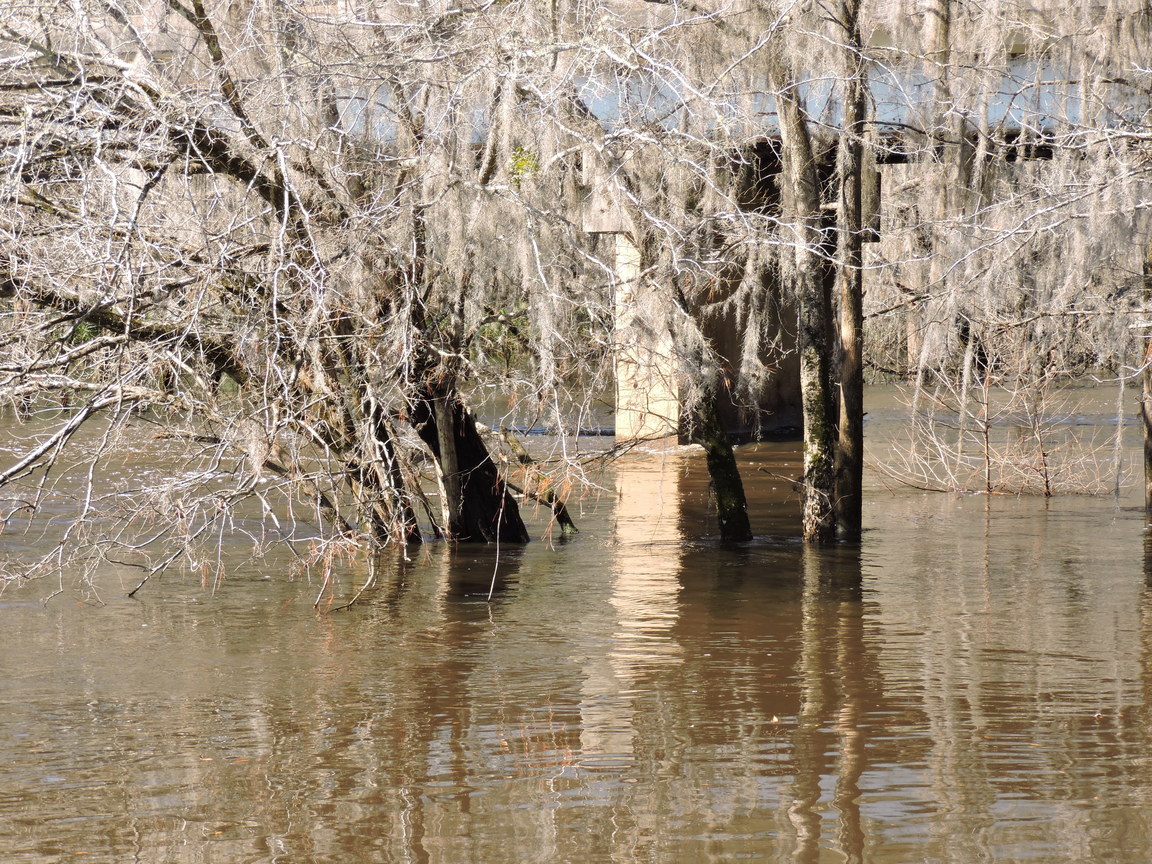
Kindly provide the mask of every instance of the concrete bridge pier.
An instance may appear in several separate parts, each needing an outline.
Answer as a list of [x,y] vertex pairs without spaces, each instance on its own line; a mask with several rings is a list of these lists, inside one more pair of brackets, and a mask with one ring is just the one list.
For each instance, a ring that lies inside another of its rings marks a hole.
[[615,427],[617,440],[659,439],[677,435],[680,422],[680,390],[677,378],[677,363],[667,322],[667,304],[660,302],[656,289],[642,278],[641,255],[630,234],[614,233],[616,285],[615,300],[615,344],[616,412]]
[[[619,167],[608,167],[601,155],[589,149],[582,163],[580,217],[585,233],[610,236],[615,271],[614,326],[614,358],[616,409],[615,426],[617,442],[679,437],[682,426],[683,387],[681,364],[671,337],[670,318],[674,306],[666,286],[654,284],[646,275],[631,216],[625,205],[629,196],[621,184]],[[747,326],[762,328],[757,340],[764,345],[760,360],[765,371],[752,394],[744,393],[742,404],[736,404],[729,389],[719,397],[721,421],[729,433],[742,440],[765,435],[792,434],[800,425],[799,365],[794,350],[795,334],[778,309],[767,322],[739,320],[731,313],[712,315],[703,325],[704,333],[734,381],[734,359],[741,356]],[[765,164],[760,173],[771,174],[774,149],[764,147],[765,154],[753,154]],[[765,290],[779,293],[779,286],[764,285]]]

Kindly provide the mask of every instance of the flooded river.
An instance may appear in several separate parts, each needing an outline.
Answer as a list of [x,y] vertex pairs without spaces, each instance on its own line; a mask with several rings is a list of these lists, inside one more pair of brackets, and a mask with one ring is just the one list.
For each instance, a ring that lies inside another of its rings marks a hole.
[[[123,595],[137,580],[112,571],[100,577],[100,606],[84,591],[40,583],[0,593],[0,862],[73,862],[280,862],[485,864],[489,862],[949,862],[1146,862],[1152,845],[1152,592],[1145,586],[1143,520],[1130,484],[1122,496],[1021,497],[930,493],[898,485],[869,469],[865,540],[859,548],[805,549],[796,539],[797,445],[771,443],[741,448],[759,539],[743,547],[722,548],[708,517],[703,457],[691,450],[631,454],[595,477],[599,485],[571,508],[582,533],[569,542],[503,550],[426,548],[408,565],[383,561],[379,580],[348,610],[312,609],[321,586],[298,574],[287,557],[256,566],[238,548],[229,577],[216,587],[177,573],[151,582],[132,600]],[[907,425],[897,404],[879,388],[870,393],[868,431],[873,467]],[[1109,434],[1115,419],[1103,410],[1068,420]],[[336,594],[351,594],[365,577],[360,563],[343,572]],[[1130,469],[1136,457],[1133,429],[1124,443]]]

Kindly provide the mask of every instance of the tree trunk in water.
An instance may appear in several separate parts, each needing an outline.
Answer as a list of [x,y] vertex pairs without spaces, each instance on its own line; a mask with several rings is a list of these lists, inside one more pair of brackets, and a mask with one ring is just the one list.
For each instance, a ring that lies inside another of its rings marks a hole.
[[[1145,335],[1145,350],[1143,358],[1141,415],[1143,438],[1146,525],[1152,525],[1152,337]],[[1144,314],[1145,320],[1152,309],[1152,245],[1146,252],[1146,259],[1143,265],[1143,286]]]
[[390,500],[381,503],[386,521],[376,527],[377,539],[394,538],[406,543],[419,543],[422,539],[414,510],[408,495],[404,494],[406,484],[393,441],[394,437],[392,426],[383,411],[377,406],[373,406],[371,413],[372,426],[376,439],[378,456],[384,476],[380,485],[382,494],[387,493]]
[[447,528],[450,539],[460,542],[528,543],[530,537],[515,500],[509,492],[478,431],[474,420],[450,388],[438,392],[425,387],[413,411],[413,423],[421,438],[436,458],[440,467],[446,496]]
[[1143,435],[1146,524],[1152,525],[1152,339],[1150,339],[1145,352],[1144,360],[1141,412]]
[[797,338],[801,369],[802,410],[804,417],[803,535],[808,542],[829,542],[835,539],[833,504],[835,485],[834,455],[835,437],[834,401],[831,390],[831,354],[829,342],[829,306],[823,278],[825,269],[820,250],[824,241],[820,229],[820,185],[805,112],[797,94],[794,76],[772,69],[781,129],[785,211],[784,221],[793,223],[794,258],[791,267],[798,312]]
[[720,419],[715,388],[709,388],[697,409],[692,438],[705,449],[707,466],[714,490],[721,540],[741,543],[753,539],[747,509],[746,497],[731,441]]
[[866,92],[865,72],[858,19],[859,0],[843,0],[839,11],[844,33],[844,49],[847,61],[845,84],[843,128],[839,141],[837,170],[839,183],[837,289],[839,307],[840,381],[839,429],[835,463],[835,509],[837,529],[841,540],[859,541],[862,530],[862,471],[863,467],[862,254],[863,225],[862,202]]

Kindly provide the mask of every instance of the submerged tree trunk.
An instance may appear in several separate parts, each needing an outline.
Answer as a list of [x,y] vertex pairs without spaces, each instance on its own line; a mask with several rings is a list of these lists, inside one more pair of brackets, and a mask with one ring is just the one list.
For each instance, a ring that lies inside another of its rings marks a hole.
[[862,242],[863,222],[862,201],[866,96],[866,73],[858,20],[859,0],[842,0],[839,8],[847,66],[844,88],[843,127],[839,141],[837,166],[839,193],[838,221],[837,296],[839,305],[840,381],[839,427],[835,463],[835,511],[838,534],[842,540],[854,541],[860,539],[862,528],[863,409],[863,329]]
[[831,390],[831,354],[829,342],[829,306],[824,283],[826,268],[821,252],[824,240],[820,230],[820,185],[805,113],[792,76],[775,69],[774,74],[781,133],[784,182],[785,222],[792,222],[794,251],[791,272],[798,312],[797,342],[801,368],[802,409],[804,418],[803,539],[812,542],[830,542],[836,538],[833,505],[835,480],[834,459],[835,433],[834,402]]
[[[376,443],[379,468],[387,482],[380,485],[388,492],[388,500],[381,502],[376,523],[377,540],[384,540],[389,537],[394,537],[404,543],[419,543],[422,539],[411,498],[404,492],[413,490],[403,474],[394,442],[395,433],[384,411],[378,405],[371,408],[372,427]],[[439,533],[434,525],[434,532]]]
[[450,538],[459,542],[527,543],[530,537],[515,500],[509,492],[479,433],[474,419],[451,389],[426,387],[413,411],[413,422],[421,438],[436,458],[440,468],[446,497],[447,530]]
[[1147,343],[1144,359],[1141,412],[1143,436],[1144,471],[1146,524],[1152,525],[1152,338]]
[[691,438],[705,449],[707,466],[714,490],[721,540],[741,543],[752,539],[745,492],[730,438],[725,430],[719,414],[715,388],[710,388],[702,398],[697,408]]
[[[1141,415],[1143,438],[1144,470],[1146,525],[1152,525],[1152,336],[1146,334],[1143,358]],[[1145,321],[1152,310],[1152,245],[1146,252],[1146,258],[1143,265],[1143,279],[1144,313]]]

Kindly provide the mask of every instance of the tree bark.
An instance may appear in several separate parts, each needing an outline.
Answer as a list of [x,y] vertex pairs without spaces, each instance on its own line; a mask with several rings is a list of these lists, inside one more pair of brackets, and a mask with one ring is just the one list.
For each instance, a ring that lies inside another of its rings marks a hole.
[[[1143,440],[1145,497],[1146,525],[1152,525],[1152,337],[1145,335],[1145,349],[1143,358],[1141,416]],[[1152,310],[1152,246],[1148,247],[1143,265],[1143,286],[1144,314],[1145,320]]]
[[844,87],[843,127],[839,138],[837,171],[839,192],[838,223],[838,245],[836,291],[839,305],[840,379],[839,427],[835,461],[835,513],[838,536],[847,541],[859,541],[862,530],[863,410],[863,314],[862,255],[863,223],[862,204],[866,94],[866,77],[858,20],[859,0],[842,0],[839,11],[844,34],[844,52],[847,60]]
[[378,539],[394,537],[406,543],[418,543],[422,540],[411,498],[416,489],[409,490],[401,469],[399,458],[394,442],[394,434],[392,426],[384,412],[379,406],[374,406],[371,416],[382,476],[378,480],[382,499],[381,506],[382,521],[377,527]]
[[434,388],[430,386],[423,389],[413,411],[412,419],[419,436],[437,459],[444,481],[449,537],[458,542],[491,542],[521,544],[531,540],[515,500],[509,492],[479,433],[474,419],[450,388]]
[[746,497],[731,441],[721,421],[717,404],[717,395],[714,388],[710,388],[701,401],[696,411],[696,421],[693,426],[692,439],[705,449],[706,461],[714,492],[721,540],[731,542],[743,542],[753,539],[747,509]]
[[796,90],[794,77],[776,67],[772,75],[780,122],[784,181],[785,220],[793,223],[794,256],[792,266],[792,279],[798,312],[797,338],[801,369],[801,396],[804,424],[803,537],[808,542],[829,542],[835,539],[833,504],[835,489],[834,451],[835,433],[834,402],[831,390],[831,352],[829,342],[829,305],[824,283],[825,268],[821,253],[824,240],[820,230],[820,204],[819,179],[805,113]]
[[1142,376],[1142,393],[1141,414],[1143,437],[1144,471],[1146,524],[1152,526],[1152,340],[1148,340],[1147,346],[1144,357],[1144,366]]

